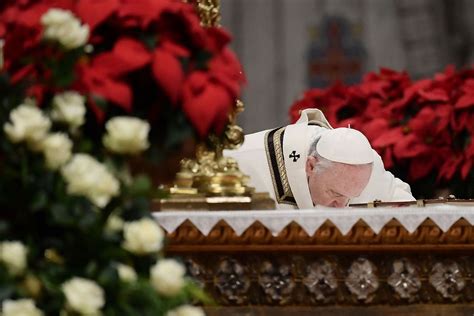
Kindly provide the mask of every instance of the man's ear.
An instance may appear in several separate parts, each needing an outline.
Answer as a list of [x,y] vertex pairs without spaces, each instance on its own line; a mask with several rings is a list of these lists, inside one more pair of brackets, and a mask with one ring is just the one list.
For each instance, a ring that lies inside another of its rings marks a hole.
[[314,172],[314,167],[315,169],[317,162],[318,164],[318,160],[316,157],[309,155],[307,158],[305,166],[306,175],[308,176],[312,173]]

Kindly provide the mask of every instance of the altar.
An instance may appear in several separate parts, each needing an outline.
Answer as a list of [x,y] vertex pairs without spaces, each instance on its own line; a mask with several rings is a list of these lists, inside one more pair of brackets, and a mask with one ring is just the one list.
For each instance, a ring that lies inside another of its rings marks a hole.
[[472,282],[474,239],[474,208],[470,205],[452,205],[448,203],[423,207],[375,208],[348,208],[342,209],[320,208],[312,210],[278,211],[189,211],[159,212],[152,214],[168,235],[167,255],[179,257],[185,261],[189,272],[213,297],[220,307],[207,308],[208,315],[288,315],[296,313],[306,315],[317,313],[324,315],[377,315],[381,314],[440,315],[471,315],[474,311],[474,286]]

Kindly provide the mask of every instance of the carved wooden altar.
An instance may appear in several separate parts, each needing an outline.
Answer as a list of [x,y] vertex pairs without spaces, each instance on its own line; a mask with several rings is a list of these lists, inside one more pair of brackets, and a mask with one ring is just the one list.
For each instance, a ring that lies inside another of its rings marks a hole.
[[219,221],[205,236],[188,220],[168,235],[167,255],[180,257],[186,262],[189,272],[215,299],[221,307],[208,309],[208,315],[285,315],[295,314],[312,315],[317,312],[326,315],[345,315],[349,313],[357,315],[402,314],[419,315],[432,314],[436,305],[436,311],[456,315],[472,315],[474,311],[474,286],[472,279],[474,268],[474,228],[466,219],[460,218],[445,232],[428,218],[412,233],[396,220],[392,219],[377,234],[361,219],[344,235],[328,220],[311,235],[295,222],[290,223],[277,235],[258,221],[254,222],[239,237],[225,221]]

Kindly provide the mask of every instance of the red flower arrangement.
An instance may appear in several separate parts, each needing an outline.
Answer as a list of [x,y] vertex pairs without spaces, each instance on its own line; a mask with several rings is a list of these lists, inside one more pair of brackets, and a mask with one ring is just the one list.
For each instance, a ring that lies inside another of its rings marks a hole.
[[470,184],[474,183],[473,167],[474,153],[474,69],[456,71],[451,65],[444,72],[436,74],[433,78],[413,81],[406,72],[398,72],[384,68],[378,73],[368,73],[359,85],[348,86],[338,83],[326,89],[313,89],[306,91],[303,97],[295,102],[290,109],[290,115],[292,122],[298,118],[300,110],[313,107],[321,109],[326,115],[333,126],[351,126],[361,131],[367,136],[375,150],[381,155],[387,168],[412,182],[412,188],[417,196],[434,196],[436,189],[447,187],[459,197],[469,196],[474,193]]
[[[221,133],[227,122],[227,117],[234,104],[244,80],[240,64],[237,59],[227,46],[231,37],[221,28],[203,28],[193,6],[178,0],[106,0],[102,1],[88,0],[29,0],[15,1],[11,0],[0,3],[0,38],[5,39],[3,71],[9,73],[12,84],[27,83],[27,94],[35,97],[39,106],[44,106],[49,96],[67,89],[73,89],[87,96],[87,105],[93,112],[98,123],[102,123],[112,113],[122,112],[141,116],[160,129],[160,137],[170,139],[186,130],[189,138],[189,126],[201,139],[211,132]],[[86,46],[80,46],[65,50],[59,46],[46,45],[44,27],[40,19],[51,7],[71,11],[89,30],[89,39]],[[179,117],[183,112],[186,119]]]

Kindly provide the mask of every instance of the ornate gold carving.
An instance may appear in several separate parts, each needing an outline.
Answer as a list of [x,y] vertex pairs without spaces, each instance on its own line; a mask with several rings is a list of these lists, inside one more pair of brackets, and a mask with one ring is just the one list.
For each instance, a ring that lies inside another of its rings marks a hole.
[[[193,269],[200,272],[199,280],[218,303],[236,305],[319,305],[323,302],[332,305],[356,305],[431,304],[458,303],[469,302],[474,294],[471,274],[474,269],[474,227],[462,218],[457,222],[445,233],[428,218],[411,235],[397,220],[392,220],[383,227],[380,233],[376,234],[363,221],[359,221],[345,236],[331,223],[326,221],[311,237],[296,223],[291,223],[276,236],[272,235],[271,231],[257,221],[238,237],[225,221],[218,222],[206,237],[200,233],[191,222],[186,221],[168,236],[169,240],[166,252],[193,261]],[[225,262],[233,262],[232,283],[220,284],[216,283],[215,273]],[[355,263],[370,262],[370,264],[360,265],[355,269]],[[233,285],[238,286],[240,292],[231,291]]]
[[221,17],[220,12],[220,0],[185,0],[185,2],[194,3],[198,11],[200,17],[201,23],[204,27],[220,26],[220,21]]
[[327,222],[318,229],[313,236],[309,236],[297,223],[291,223],[280,232],[277,236],[273,236],[271,231],[257,221],[239,236],[236,235],[232,228],[223,221],[218,222],[207,236],[202,235],[196,227],[190,222],[186,221],[169,236],[168,251],[209,251],[247,251],[251,249],[266,252],[296,250],[302,252],[323,251],[356,252],[362,249],[383,252],[396,250],[421,251],[441,250],[445,251],[474,250],[474,228],[467,221],[462,219],[456,222],[447,232],[443,232],[429,219],[424,222],[411,234],[395,220],[390,221],[378,234],[374,234],[370,227],[360,220],[346,235],[342,235],[333,224]]

